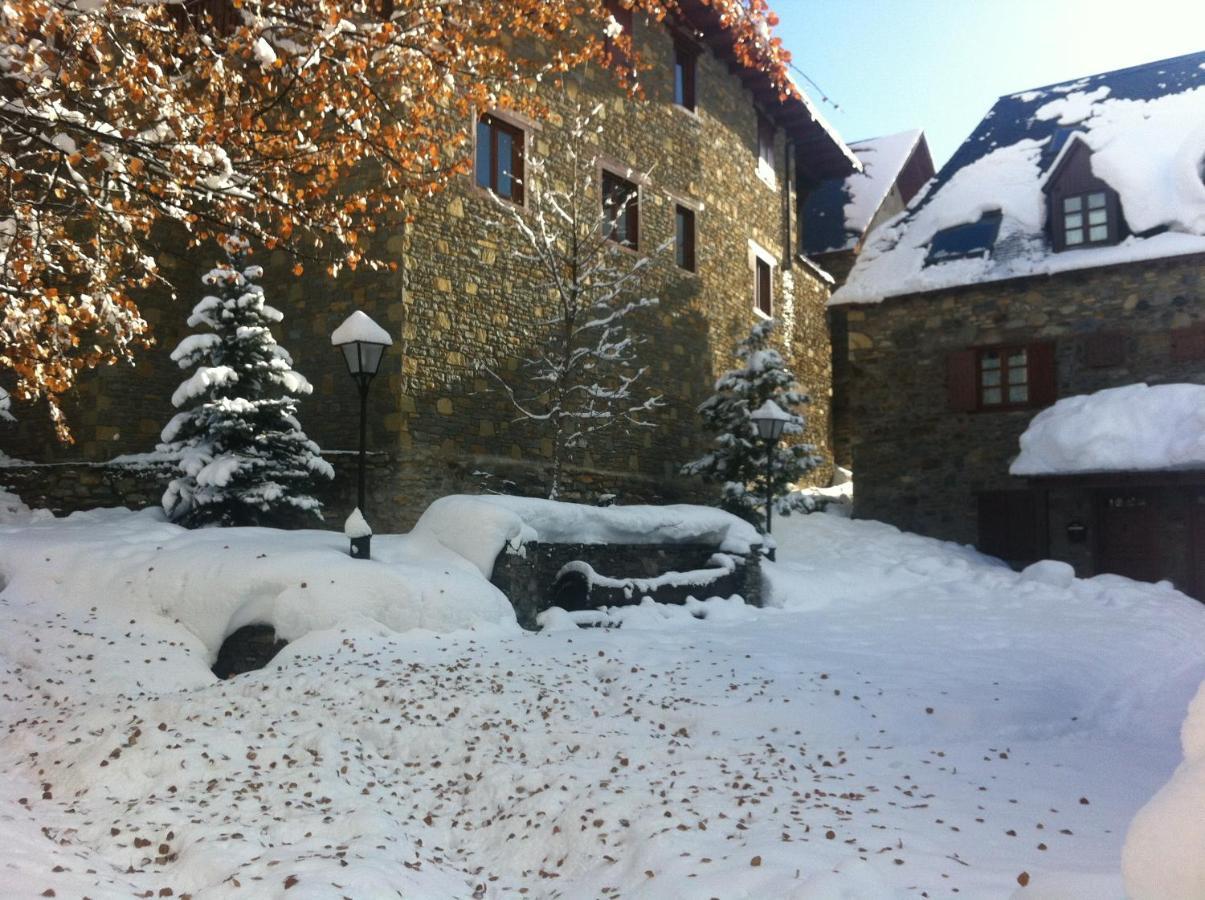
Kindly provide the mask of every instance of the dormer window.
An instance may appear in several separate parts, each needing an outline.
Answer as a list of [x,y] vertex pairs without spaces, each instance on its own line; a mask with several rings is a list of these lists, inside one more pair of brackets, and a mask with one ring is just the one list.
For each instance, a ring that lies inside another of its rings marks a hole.
[[1117,193],[1091,170],[1091,149],[1081,139],[1073,136],[1066,142],[1052,166],[1051,173],[1043,188],[1048,198],[1049,232],[1053,248],[1056,252],[1117,244],[1126,233]]
[[1062,198],[1062,223],[1064,243],[1067,249],[1086,244],[1111,243],[1111,235],[1108,196],[1104,190]]

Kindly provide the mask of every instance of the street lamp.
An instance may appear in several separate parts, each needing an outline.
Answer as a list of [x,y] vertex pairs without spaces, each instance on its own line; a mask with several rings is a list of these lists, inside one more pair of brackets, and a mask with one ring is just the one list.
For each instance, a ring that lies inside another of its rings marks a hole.
[[758,409],[750,415],[759,436],[766,444],[766,535],[771,533],[773,451],[775,446],[780,439],[787,423],[793,418],[772,400],[767,399]]
[[[363,523],[362,512],[365,506],[366,432],[367,399],[369,384],[378,371],[385,348],[393,343],[390,335],[366,314],[356,310],[331,335],[331,343],[342,351],[348,370],[358,387],[360,396],[359,460],[357,510],[362,515],[352,517]],[[352,544],[351,555],[365,559],[370,558],[369,544],[372,534],[365,522],[351,537]]]

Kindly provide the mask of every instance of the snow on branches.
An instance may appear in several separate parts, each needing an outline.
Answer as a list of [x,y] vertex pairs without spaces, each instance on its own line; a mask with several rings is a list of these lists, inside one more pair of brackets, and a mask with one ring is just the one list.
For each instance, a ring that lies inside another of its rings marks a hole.
[[[71,440],[58,400],[82,370],[126,360],[148,340],[148,326],[134,300],[137,291],[165,278],[156,266],[161,242],[195,246],[232,229],[335,270],[343,266],[390,264],[372,254],[370,235],[405,218],[420,200],[469,169],[474,111],[507,106],[539,114],[534,84],[631,46],[627,34],[608,43],[602,30],[610,18],[602,3],[584,5],[576,0],[193,0],[159,3],[136,0],[12,0],[0,6],[0,330],[0,366],[15,373],[14,396],[20,400],[46,399],[60,440]],[[782,95],[796,93],[786,74],[787,55],[769,29],[775,20],[762,0],[702,0],[731,34],[737,61],[767,73]],[[677,0],[622,0],[623,5],[659,21],[677,9]]]
[[[784,437],[802,434],[805,420],[796,410],[811,401],[797,387],[794,375],[787,368],[780,353],[769,345],[776,321],[765,320],[758,323],[737,347],[735,353],[743,365],[726,373],[717,381],[714,394],[700,405],[699,411],[706,427],[714,436],[712,450],[683,466],[682,474],[701,476],[705,480],[722,486],[722,507],[754,522],[760,522],[760,509],[766,495],[767,467],[767,443],[759,438],[751,415],[767,401],[772,401],[790,417],[784,428]],[[774,445],[770,459],[769,490],[776,500],[775,507],[781,514],[788,514],[793,507],[786,499],[795,483],[819,463],[810,444],[781,441]]]
[[633,255],[619,241],[628,198],[600,198],[596,183],[598,158],[592,114],[579,109],[568,122],[562,145],[551,155],[558,163],[554,178],[547,159],[532,153],[526,164],[527,177],[535,189],[528,192],[529,204],[526,210],[495,196],[499,216],[491,224],[494,229],[514,228],[523,247],[515,253],[524,271],[531,272],[533,295],[550,297],[551,312],[535,325],[515,378],[505,378],[493,369],[486,368],[509,397],[522,420],[539,428],[551,445],[548,497],[556,500],[564,485],[564,468],[573,453],[587,449],[596,433],[617,426],[654,427],[646,415],[663,404],[661,396],[645,387],[647,368],[639,363],[636,350],[642,339],[630,332],[630,315],[658,304],[657,297],[641,296],[642,284],[655,257],[667,244],[646,255]]
[[197,367],[173,394],[172,405],[183,409],[164,428],[159,450],[178,459],[178,476],[167,486],[162,506],[171,520],[190,527],[205,525],[286,524],[302,512],[321,516],[321,503],[308,493],[318,479],[333,478],[332,467],[321,458],[319,448],[305,436],[296,417],[297,398],[313,390],[307,380],[293,369],[289,353],[275,342],[269,325],[282,319],[281,313],[265,303],[262,288],[253,282],[263,274],[259,266],[243,266],[246,244],[227,241],[228,263],[211,270],[202,280],[217,293],[205,296],[194,308],[188,324],[213,330],[184,338],[171,356],[182,368]]

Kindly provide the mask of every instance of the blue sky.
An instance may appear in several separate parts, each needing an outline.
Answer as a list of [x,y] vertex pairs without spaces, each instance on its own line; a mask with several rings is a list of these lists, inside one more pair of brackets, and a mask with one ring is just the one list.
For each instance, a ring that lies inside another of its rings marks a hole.
[[[822,113],[848,141],[920,127],[924,129],[938,168],[970,132],[998,96],[1072,78],[1205,49],[1205,0],[1147,0],[1124,4],[1114,0],[801,0],[770,0],[781,21],[778,30],[795,61],[841,109],[821,102]],[[818,104],[822,95],[795,72],[795,77]]]

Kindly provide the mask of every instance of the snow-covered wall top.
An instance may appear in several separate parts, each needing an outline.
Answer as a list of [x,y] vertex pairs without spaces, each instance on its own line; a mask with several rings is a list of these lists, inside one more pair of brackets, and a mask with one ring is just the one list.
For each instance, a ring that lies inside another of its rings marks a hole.
[[1205,385],[1185,384],[1156,385],[1134,384],[1066,398],[1037,414],[1020,438],[1021,453],[1009,468],[1012,475],[1047,475],[1092,472],[1205,468]]
[[805,251],[809,256],[852,249],[862,237],[923,135],[922,130],[917,129],[848,144],[863,164],[863,171],[842,179],[831,179],[821,183],[808,197],[803,211]]
[[[887,297],[1034,274],[1045,274],[1205,251],[1205,52],[1002,97],[940,172],[922,200],[874,233],[843,287],[834,294],[832,304],[879,302]],[[1123,216],[1132,234],[1117,245],[1053,253],[1046,232],[1045,181],[1064,147],[1077,138],[1091,150],[1091,171],[1119,194]],[[935,236],[977,222],[986,216],[992,225],[982,246],[939,262],[930,255]]]
[[690,505],[596,507],[541,499],[494,495],[451,495],[432,502],[413,530],[433,537],[448,548],[475,563],[487,578],[491,575],[495,559],[507,544],[516,548],[530,541],[591,544],[707,543],[727,553],[747,554],[753,545],[763,543],[763,538],[751,524],[719,509]]

